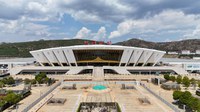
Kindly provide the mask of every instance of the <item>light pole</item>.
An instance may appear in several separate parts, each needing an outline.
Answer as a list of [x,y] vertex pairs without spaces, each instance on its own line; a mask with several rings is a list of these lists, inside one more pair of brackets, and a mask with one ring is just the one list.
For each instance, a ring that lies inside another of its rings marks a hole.
[[18,111],[18,104],[16,104],[16,112]]
[[40,96],[40,98],[42,94],[41,90],[39,90]]

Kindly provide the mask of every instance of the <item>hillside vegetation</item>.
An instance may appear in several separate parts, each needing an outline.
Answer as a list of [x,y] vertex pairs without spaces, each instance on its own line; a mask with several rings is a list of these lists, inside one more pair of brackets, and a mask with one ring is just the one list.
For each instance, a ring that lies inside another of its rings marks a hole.
[[197,51],[195,50],[200,50],[200,39],[196,39],[184,40],[180,41],[164,42],[150,42],[142,40],[136,39],[131,39],[126,41],[115,43],[119,45],[129,46],[133,46],[147,48],[155,49],[165,51],[175,51],[180,52],[182,50],[189,50],[193,52]]
[[85,40],[76,39],[72,39],[70,40],[46,40],[34,41],[28,42],[12,43],[4,43],[0,45],[0,57],[29,57],[32,55],[29,52],[29,51],[42,49],[47,48],[57,47],[64,46],[79,45],[84,44],[84,42]]
[[[68,40],[44,40],[27,42],[13,43],[2,43],[0,46],[0,57],[30,57],[31,55],[29,52],[29,51],[42,49],[56,47],[66,46],[79,45],[83,45],[85,40],[79,39],[72,39]],[[126,41],[115,43],[117,45],[130,46],[146,48],[155,49],[165,51],[176,51],[180,52],[182,50],[189,50],[193,52],[195,52],[195,50],[200,50],[200,39],[195,39],[179,41],[167,42],[152,42],[136,39],[131,39]],[[86,40],[88,41],[93,41],[91,40]]]

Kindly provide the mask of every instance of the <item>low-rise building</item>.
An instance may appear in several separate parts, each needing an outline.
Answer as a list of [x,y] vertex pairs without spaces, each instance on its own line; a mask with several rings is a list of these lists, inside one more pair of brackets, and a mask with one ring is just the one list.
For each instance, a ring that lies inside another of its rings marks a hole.
[[190,50],[183,50],[182,49],[181,54],[191,54]]
[[196,52],[196,54],[200,54],[200,50],[196,50],[195,54]]

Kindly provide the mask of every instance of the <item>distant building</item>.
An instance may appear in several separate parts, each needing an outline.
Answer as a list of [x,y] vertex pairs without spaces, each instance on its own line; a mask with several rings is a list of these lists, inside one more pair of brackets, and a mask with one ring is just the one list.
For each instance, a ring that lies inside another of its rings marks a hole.
[[195,54],[196,52],[196,54],[200,54],[200,50],[196,50]]
[[193,57],[194,60],[200,60],[200,57]]
[[182,68],[187,71],[191,73],[191,72],[196,73],[200,73],[200,60],[196,59],[186,59],[172,58],[163,58],[160,60],[163,64],[167,65],[174,66]]
[[178,52],[168,52],[168,54],[178,54]]
[[189,50],[183,50],[182,49],[181,54],[191,54]]

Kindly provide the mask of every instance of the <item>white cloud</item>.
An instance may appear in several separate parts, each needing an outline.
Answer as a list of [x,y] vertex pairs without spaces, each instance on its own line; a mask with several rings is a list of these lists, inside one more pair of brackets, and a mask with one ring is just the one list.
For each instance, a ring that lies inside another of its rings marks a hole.
[[85,28],[87,27],[82,27],[77,33],[75,37],[73,38],[80,39],[90,39],[99,40],[107,38],[106,37],[106,28],[104,27],[100,27],[98,31],[95,33],[91,31],[92,30]]
[[101,20],[98,16],[90,14],[89,14],[86,12],[82,11],[78,11],[76,12],[72,11],[71,15],[73,15],[71,16],[77,20],[87,21],[92,22],[100,22]]
[[23,17],[18,20],[1,20],[0,18],[0,37],[7,37],[5,38],[1,38],[1,41],[9,42],[12,41],[23,41],[38,40],[42,38],[49,39],[56,39],[60,38],[60,39],[65,37],[69,35],[68,34],[67,32],[52,32],[55,30],[59,30],[55,27],[49,27],[48,25],[44,25],[35,23],[29,21],[24,17]]
[[[198,38],[199,30],[195,29],[200,22],[200,16],[199,5],[200,1],[192,0],[188,1],[188,0],[179,1],[169,0],[139,0],[141,1],[125,0],[122,1],[118,0],[53,0],[12,0],[0,0],[0,29],[1,27],[0,35],[10,34],[15,35],[19,37],[22,35],[27,36],[38,38],[40,37],[51,38],[59,36],[66,37],[63,33],[67,33],[63,30],[63,26],[60,26],[57,24],[69,22],[65,15],[69,16],[76,20],[79,26],[80,21],[85,25],[91,24],[106,26],[118,24],[116,30],[111,32],[108,36],[110,39],[127,35],[134,35],[137,37],[149,36],[150,32],[152,37],[154,36],[163,37],[163,32],[166,34],[171,34],[180,33],[179,37],[184,35],[188,38]],[[91,29],[84,28],[83,31],[76,35],[75,38],[87,38],[94,39],[98,40],[106,37],[106,27],[101,27],[95,34]],[[57,34],[50,31],[54,25],[62,32]],[[83,36],[81,33],[86,33],[88,37]],[[113,25],[109,28],[113,29]],[[41,22],[46,22],[42,25]],[[74,27],[72,26],[66,26],[69,27]]]
[[74,38],[78,39],[87,38],[91,35],[91,30],[87,29],[86,27],[82,27],[78,32]]
[[193,38],[198,39],[200,39],[200,26],[199,24],[196,28],[196,29],[193,30],[192,33],[188,34],[186,34],[183,36],[187,39],[195,39]]
[[108,0],[110,1],[104,0],[94,0],[96,1],[91,0],[79,1],[81,0],[76,0],[70,1],[70,0],[68,1],[59,1],[61,2],[57,3],[59,8],[60,7],[62,10],[64,12],[71,15],[74,19],[81,21],[88,22],[98,22],[113,21],[120,21],[125,18],[126,18],[127,15],[126,14],[134,12],[136,10],[133,3],[132,6],[131,6],[118,0]]
[[151,5],[155,5],[161,3],[163,1],[161,0],[142,0],[140,1],[145,2]]
[[28,10],[33,11],[39,12],[43,12],[43,13],[47,12],[46,6],[45,8],[42,4],[41,4],[37,2],[32,2],[28,3],[28,7],[27,5]]
[[94,35],[93,39],[96,40],[105,39],[106,37],[106,28],[104,27],[100,27],[97,33],[95,34]]
[[113,38],[122,36],[131,32],[134,26],[134,22],[132,20],[129,20],[125,21],[121,23],[117,26],[117,30],[110,33],[110,34],[109,38]]
[[134,20],[129,20],[122,22],[117,26],[117,30],[111,32],[109,36],[109,38],[121,37],[127,34],[138,35],[143,35],[147,34],[152,33],[155,35],[153,36],[159,35],[163,32],[183,33],[180,35],[183,35],[192,29],[196,27],[200,22],[200,15],[195,15],[193,14],[187,15],[180,11],[176,11],[168,10],[166,11],[164,11],[152,17],[142,19]]
[[[106,4],[114,9],[125,13],[129,12],[133,12],[135,8],[129,6],[129,5],[121,3],[119,0],[108,0],[110,1],[106,0],[102,0],[104,3],[105,1],[105,5]],[[133,3],[132,5],[134,6]]]
[[30,22],[23,18],[22,18],[19,20],[6,21],[0,20],[2,22],[0,26],[0,27],[2,30],[0,32],[6,33],[10,34],[8,33],[18,34],[26,36],[29,35],[42,36],[46,36],[46,37],[50,36],[50,33],[48,31],[48,26],[44,25],[36,24]]

